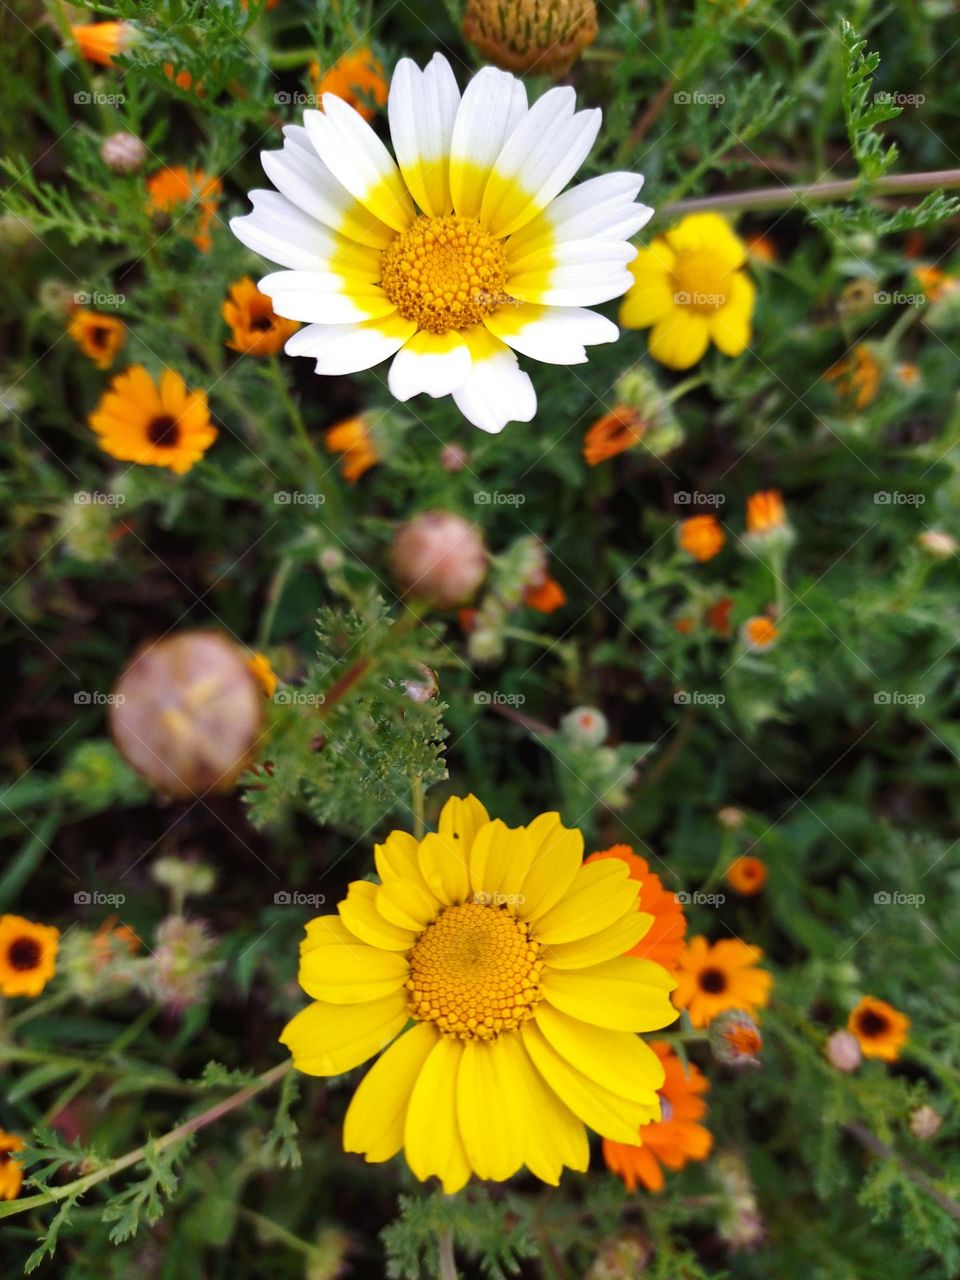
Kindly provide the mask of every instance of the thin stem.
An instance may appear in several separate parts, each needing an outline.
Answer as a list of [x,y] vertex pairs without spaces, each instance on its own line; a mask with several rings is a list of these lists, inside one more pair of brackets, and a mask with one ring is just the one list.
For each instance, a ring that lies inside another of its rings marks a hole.
[[[57,1097],[45,1113],[41,1122],[48,1125],[69,1103],[99,1072],[102,1064],[97,1059],[85,1064],[73,1080]],[[109,1056],[120,1053],[136,1040],[158,1013],[156,1005],[145,1009],[138,1018],[121,1032],[109,1047],[105,1056]]]
[[411,784],[412,807],[413,817],[413,834],[415,839],[419,841],[423,839],[425,830],[424,807],[424,791],[422,778],[418,773],[412,777]]
[[452,1230],[448,1229],[439,1236],[439,1254],[440,1280],[457,1280],[457,1274],[454,1251]]

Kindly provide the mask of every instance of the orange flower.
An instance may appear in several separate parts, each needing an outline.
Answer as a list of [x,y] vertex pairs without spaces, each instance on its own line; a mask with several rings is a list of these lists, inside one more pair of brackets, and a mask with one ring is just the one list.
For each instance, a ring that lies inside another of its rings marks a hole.
[[244,277],[231,285],[228,297],[222,305],[222,315],[231,330],[231,339],[226,344],[233,350],[253,356],[269,356],[277,353],[292,334],[300,328],[299,323],[276,316],[269,297],[259,291],[252,278]]
[[0,1129],[0,1200],[14,1200],[19,1194],[23,1179],[23,1168],[14,1153],[22,1151],[26,1145],[20,1137]]
[[646,860],[637,854],[627,844],[617,844],[604,851],[592,853],[586,862],[610,858],[620,860],[627,865],[630,879],[641,882],[637,909],[652,916],[652,922],[646,934],[627,954],[652,961],[673,972],[684,950],[684,940],[687,924],[682,907],[675,893],[665,889],[659,876],[651,871]]
[[919,384],[921,376],[919,368],[914,362],[899,362],[893,366],[893,374],[898,383],[906,389],[913,389]]
[[267,698],[272,698],[278,683],[277,677],[273,671],[268,658],[262,653],[256,652],[248,660],[247,665]]
[[749,254],[754,260],[769,264],[776,261],[777,257],[776,249],[772,241],[761,232],[747,238],[746,243]]
[[677,969],[678,985],[673,994],[674,1005],[687,1010],[694,1027],[706,1027],[716,1015],[734,1007],[753,1013],[768,1003],[772,977],[769,973],[756,967],[763,954],[760,948],[729,938],[710,945],[703,936],[696,936],[689,941]]
[[192,74],[184,68],[178,72],[173,63],[165,63],[163,69],[165,76],[185,92],[189,92],[192,87],[197,96],[202,97],[204,92],[202,82],[198,82],[194,85]]
[[733,597],[723,597],[707,609],[706,617],[708,625],[721,636],[728,637],[732,634],[732,626],[730,620],[730,615],[734,602]]
[[725,534],[716,516],[705,514],[691,517],[681,522],[679,530],[679,546],[696,560],[702,563],[710,560],[719,553],[725,542]]
[[725,874],[726,881],[734,891],[743,896],[751,896],[759,893],[764,886],[768,875],[766,866],[760,859],[752,856],[745,855],[737,858],[732,862]]
[[747,511],[746,518],[748,531],[752,533],[766,533],[772,530],[782,528],[786,522],[785,510],[780,491],[773,489],[752,494],[747,500]]
[[960,283],[941,269],[935,266],[927,265],[914,268],[913,275],[921,287],[928,302],[935,302],[960,287]]
[[37,996],[54,975],[60,934],[57,927],[37,924],[17,915],[5,914],[0,917],[0,994],[7,996]]
[[662,1119],[639,1127],[640,1144],[636,1146],[607,1139],[603,1140],[603,1157],[608,1168],[622,1178],[628,1191],[633,1192],[640,1182],[651,1192],[659,1192],[664,1184],[663,1166],[676,1172],[690,1161],[706,1159],[712,1147],[712,1134],[699,1122],[708,1110],[702,1095],[709,1089],[709,1082],[695,1064],[684,1065],[666,1042],[652,1041],[649,1045],[663,1065],[665,1078],[660,1090]]
[[839,361],[830,368],[824,376],[825,380],[835,382],[838,394],[846,398],[853,399],[856,408],[861,409],[866,407],[874,400],[881,381],[882,370],[878,361],[866,344],[857,344],[851,353],[850,358]]
[[907,1040],[910,1026],[910,1018],[894,1008],[889,1003],[871,996],[863,996],[850,1014],[847,1026],[849,1031],[856,1037],[864,1057],[875,1058],[890,1062],[895,1061]]
[[94,362],[98,369],[105,370],[110,366],[125,343],[126,332],[125,325],[115,316],[97,313],[88,309],[78,308],[72,312],[67,332],[80,348],[84,355]]
[[116,917],[108,917],[101,924],[94,934],[92,940],[95,966],[99,969],[125,951],[131,955],[136,955],[141,945],[139,937],[130,926],[117,923]]
[[768,616],[759,615],[748,618],[741,629],[741,639],[746,647],[760,651],[770,649],[779,638],[780,632],[774,622]]
[[646,426],[636,411],[624,405],[619,405],[600,418],[589,428],[584,438],[583,455],[587,463],[592,467],[638,444],[646,432]]
[[384,106],[387,100],[388,86],[382,65],[369,48],[365,47],[346,54],[324,73],[316,61],[310,65],[309,72],[314,84],[315,95],[319,98],[325,93],[333,93],[353,106],[365,120],[371,121],[380,107]]
[[674,621],[674,630],[680,634],[690,634],[694,628],[694,619],[688,616],[683,616]]
[[144,366],[135,365],[116,376],[94,412],[89,417],[89,424],[99,437],[100,447],[113,458],[142,465],[167,467],[178,475],[186,472],[201,458],[217,437],[217,429],[212,426],[205,392],[188,391],[182,376],[167,368],[156,385]]
[[70,31],[79,48],[81,55],[88,61],[104,66],[110,65],[116,55],[124,53],[130,48],[136,31],[129,23],[108,21],[97,23],[71,26]]
[[565,605],[567,601],[566,594],[558,582],[547,574],[538,585],[528,587],[524,590],[523,598],[525,605],[545,614],[549,614],[554,612]]
[[380,461],[373,439],[369,430],[366,417],[361,414],[341,421],[325,431],[325,444],[329,451],[342,454],[341,469],[346,480],[353,485],[362,475]]
[[193,242],[200,251],[207,252],[211,246],[209,227],[216,212],[222,190],[220,179],[198,170],[191,172],[182,166],[163,168],[147,180],[148,198],[147,209],[150,214],[171,213],[187,205],[186,214],[198,213]]

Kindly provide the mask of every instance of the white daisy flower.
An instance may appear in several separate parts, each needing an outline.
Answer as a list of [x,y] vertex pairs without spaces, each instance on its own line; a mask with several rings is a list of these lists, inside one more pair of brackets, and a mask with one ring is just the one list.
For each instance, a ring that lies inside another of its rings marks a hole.
[[627,266],[637,252],[628,240],[648,222],[653,210],[635,201],[643,178],[618,172],[589,180],[560,195],[594,144],[602,120],[600,110],[576,111],[574,89],[553,87],[529,108],[523,83],[512,75],[488,66],[473,77],[462,97],[448,61],[437,53],[423,71],[411,59],[400,60],[391,83],[387,110],[396,161],[363,118],[336,95],[324,94],[321,110],[306,110],[302,126],[286,126],[283,150],[262,153],[263,168],[278,190],[252,191],[253,212],[230,223],[243,244],[283,268],[258,283],[279,316],[308,323],[286,342],[286,353],[314,358],[320,375],[351,374],[392,358],[388,384],[395,398],[451,395],[466,419],[487,432],[498,432],[510,421],[531,421],[536,411],[536,392],[514,353],[561,366],[587,361],[586,345],[616,341],[618,327],[587,307],[617,298],[633,284]]

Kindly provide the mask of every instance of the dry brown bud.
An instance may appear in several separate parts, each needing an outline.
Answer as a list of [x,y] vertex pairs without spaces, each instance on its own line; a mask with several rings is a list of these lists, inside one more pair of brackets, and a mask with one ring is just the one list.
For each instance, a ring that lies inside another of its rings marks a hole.
[[582,51],[595,40],[598,28],[595,0],[468,0],[463,26],[464,37],[483,56],[503,69],[521,73],[533,71],[558,78],[565,74]]

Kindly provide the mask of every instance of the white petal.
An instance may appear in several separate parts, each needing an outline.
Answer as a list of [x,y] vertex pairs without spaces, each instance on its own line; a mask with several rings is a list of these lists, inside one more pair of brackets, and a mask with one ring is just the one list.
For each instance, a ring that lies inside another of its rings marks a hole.
[[270,298],[275,312],[288,319],[329,324],[360,322],[390,315],[396,311],[395,305],[377,285],[345,281],[343,277],[329,272],[301,271],[294,270],[269,274],[259,282],[258,288]]
[[648,222],[653,212],[647,205],[632,202],[643,181],[640,176],[627,173],[613,173],[591,179],[561,194],[540,214],[508,241],[507,250],[510,262],[517,262],[537,246],[545,250],[556,243],[589,239],[629,240]]
[[452,207],[449,184],[449,158],[451,138],[460,100],[460,93],[453,73],[446,59],[438,52],[422,72],[410,58],[404,58],[398,63],[391,84],[388,103],[389,123],[394,150],[406,184],[420,208],[427,214],[439,216],[449,213]]
[[366,210],[334,176],[317,156],[304,129],[291,126],[286,132],[286,139],[282,150],[261,152],[261,162],[267,175],[282,194],[300,210],[323,223],[327,227],[360,243],[382,250],[394,240],[395,232]]
[[509,421],[531,421],[537,410],[536,394],[529,376],[520,370],[515,353],[479,326],[467,334],[473,360],[472,369],[467,379],[452,395],[459,409],[472,424],[491,434],[499,433]]
[[388,379],[389,390],[398,400],[405,401],[419,393],[424,392],[435,398],[450,394],[463,384],[469,375],[471,367],[470,351],[462,336],[454,331],[441,335],[435,335],[422,331],[413,336],[394,357]]
[[602,113],[596,109],[575,113],[575,91],[569,87],[551,89],[538,100],[506,141],[488,181],[481,210],[482,223],[500,236],[510,235],[531,220],[563,189],[589,153],[600,128]]
[[633,281],[631,273],[623,268],[637,255],[635,247],[623,241],[576,241],[562,246],[562,257],[551,266],[540,269],[531,258],[529,269],[510,275],[507,289],[512,296],[528,302],[558,306],[589,306],[598,304],[619,296],[629,288]]
[[616,341],[620,332],[613,322],[595,312],[577,307],[541,307],[523,304],[517,307],[504,307],[486,319],[485,324],[489,331],[520,353],[546,363],[567,365],[586,362],[585,346]]
[[294,270],[337,272],[371,281],[379,279],[381,267],[379,251],[345,240],[297,208],[281,194],[264,189],[249,193],[254,209],[250,214],[232,219],[230,223],[231,230],[244,245],[271,261]]
[[414,218],[414,208],[396,164],[384,145],[359,113],[334,94],[323,94],[323,111],[307,110],[303,118],[309,136],[320,158],[343,186],[381,220],[397,231],[403,231]]
[[506,141],[526,114],[527,98],[524,86],[515,76],[492,67],[484,67],[472,78],[464,93],[454,126],[451,142],[450,183],[453,205],[458,215],[475,217],[479,214],[487,177]]
[[394,354],[415,331],[416,323],[395,315],[382,320],[377,320],[358,325],[330,325],[312,324],[299,331],[289,339],[284,348],[287,355],[315,357],[317,374],[336,375],[352,374],[373,367]]

